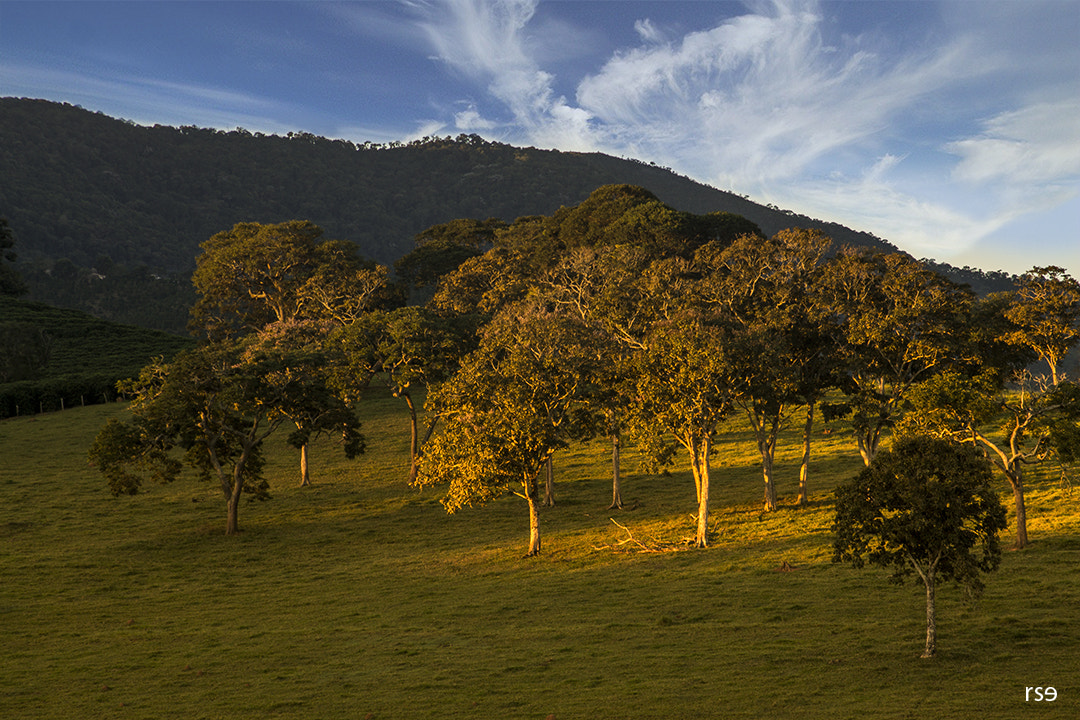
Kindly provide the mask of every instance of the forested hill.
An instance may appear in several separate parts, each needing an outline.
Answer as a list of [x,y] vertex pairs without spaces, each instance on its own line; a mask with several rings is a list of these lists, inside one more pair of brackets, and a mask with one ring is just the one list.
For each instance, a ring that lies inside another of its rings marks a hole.
[[187,302],[187,280],[202,241],[240,221],[274,222],[305,218],[323,227],[327,236],[355,241],[366,256],[388,265],[411,249],[414,235],[429,226],[457,218],[498,218],[509,221],[525,215],[549,214],[561,206],[578,204],[601,184],[624,183],[645,186],[672,207],[700,214],[721,210],[746,216],[769,234],[791,226],[821,227],[839,243],[893,247],[877,237],[757,204],[738,195],[711,188],[657,166],[603,155],[520,148],[468,136],[386,145],[357,144],[300,133],[271,137],[239,129],[229,132],[189,127],[141,126],[69,105],[39,100],[0,98],[0,215],[8,218],[15,236],[19,267],[30,288],[30,298],[80,308],[111,319],[178,331],[176,308]]

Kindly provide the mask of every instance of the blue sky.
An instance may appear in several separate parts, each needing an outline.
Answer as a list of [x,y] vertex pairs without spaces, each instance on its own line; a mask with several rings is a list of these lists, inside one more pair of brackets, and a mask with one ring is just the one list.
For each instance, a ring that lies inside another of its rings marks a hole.
[[0,95],[60,100],[144,124],[188,125],[278,133],[293,131],[375,142],[466,132],[517,145],[604,152],[654,162],[725,190],[877,234],[915,255],[973,267],[1019,271],[1055,263],[1080,276],[1080,4],[1077,0],[821,1],[678,2],[417,0],[353,2],[0,2]]

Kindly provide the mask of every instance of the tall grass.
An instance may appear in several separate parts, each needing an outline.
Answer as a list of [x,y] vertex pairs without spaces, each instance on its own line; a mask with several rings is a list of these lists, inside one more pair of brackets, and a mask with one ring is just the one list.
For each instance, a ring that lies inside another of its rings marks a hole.
[[[267,466],[273,500],[244,504],[239,537],[224,537],[225,507],[218,489],[189,477],[132,498],[113,498],[84,454],[103,420],[126,412],[117,404],[0,421],[0,718],[560,718],[1073,718],[1080,704],[1079,520],[1075,496],[1052,477],[1032,477],[1029,498],[1031,548],[1007,555],[976,606],[948,587],[939,595],[939,657],[921,661],[925,609],[920,585],[891,586],[882,571],[852,569],[830,563],[830,488],[859,469],[850,438],[838,432],[818,440],[810,507],[765,514],[755,448],[737,423],[722,437],[714,463],[714,547],[682,550],[681,538],[693,536],[694,488],[688,473],[676,467],[670,476],[634,474],[631,457],[622,489],[627,510],[611,512],[607,445],[591,444],[556,456],[557,505],[542,512],[543,554],[524,560],[528,526],[524,502],[513,496],[448,517],[434,492],[409,489],[407,416],[391,397],[365,404],[370,453],[350,462],[327,440],[313,448],[314,486],[300,488],[296,452],[280,442],[271,447]],[[794,498],[798,447],[793,433],[777,460],[781,496]],[[1055,703],[1024,701],[1027,686],[1054,686],[1059,694]]]

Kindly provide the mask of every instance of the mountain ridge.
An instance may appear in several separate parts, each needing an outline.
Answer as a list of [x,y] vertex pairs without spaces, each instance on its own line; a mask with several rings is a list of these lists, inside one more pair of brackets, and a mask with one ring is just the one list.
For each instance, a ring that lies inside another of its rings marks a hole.
[[[458,218],[498,218],[510,222],[521,216],[550,214],[562,206],[577,205],[600,185],[621,183],[644,186],[673,208],[700,214],[722,210],[745,216],[769,235],[792,226],[821,228],[839,245],[863,245],[894,252],[897,247],[874,235],[754,202],[736,193],[716,189],[653,164],[601,154],[516,147],[470,135],[385,144],[356,143],[297,132],[284,136],[193,127],[144,126],[72,105],[32,99],[0,98],[0,216],[7,217],[15,234],[20,269],[30,288],[30,298],[82,309],[110,319],[177,331],[176,308],[191,300],[185,285],[203,240],[242,221],[273,222],[302,218],[320,225],[328,236],[354,241],[364,255],[388,265],[412,249],[413,236],[430,226]],[[167,295],[168,310],[152,311],[156,295]]]

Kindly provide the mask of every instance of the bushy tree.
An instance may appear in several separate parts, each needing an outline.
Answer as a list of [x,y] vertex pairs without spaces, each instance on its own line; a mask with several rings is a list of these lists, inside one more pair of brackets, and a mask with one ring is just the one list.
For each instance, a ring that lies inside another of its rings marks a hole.
[[811,407],[826,382],[821,363],[821,345],[825,338],[817,329],[814,297],[819,269],[831,241],[821,231],[789,230],[778,233],[769,239],[744,234],[724,248],[713,242],[698,249],[696,263],[703,275],[702,299],[720,312],[729,331],[727,354],[731,362],[732,402],[744,412],[752,428],[762,464],[765,510],[777,509],[777,494],[773,470],[777,441],[791,407],[810,398]]
[[583,365],[594,361],[588,329],[553,313],[541,303],[528,301],[506,308],[485,327],[480,347],[465,358],[457,372],[429,395],[429,406],[444,419],[442,431],[435,435],[421,461],[418,485],[445,483],[449,486],[443,502],[449,512],[511,492],[527,501],[530,520],[529,557],[541,552],[539,474],[551,455],[572,440],[588,437],[592,432],[591,418],[583,399],[588,396],[583,387],[591,373]]
[[834,561],[845,561],[861,568],[866,562],[892,569],[895,583],[915,574],[926,590],[926,642],[922,658],[933,657],[936,651],[936,618],[935,595],[938,582],[954,580],[974,594],[984,589],[980,574],[996,569],[1002,555],[997,533],[1006,526],[1006,511],[991,487],[989,465],[976,449],[938,439],[911,437],[897,443],[891,451],[882,452],[853,480],[839,486],[835,492]]
[[[137,494],[146,475],[160,481],[175,480],[182,466],[170,452],[176,448],[186,449],[187,460],[201,475],[218,481],[227,504],[226,535],[239,532],[239,505],[244,492],[264,500],[268,495],[268,484],[262,475],[262,442],[280,426],[302,413],[315,413],[315,406],[325,402],[336,408],[340,403],[309,376],[293,370],[309,361],[294,354],[248,342],[219,342],[181,353],[169,363],[159,360],[147,365],[137,378],[121,384],[121,390],[131,398],[132,422],[112,421],[103,428],[90,451],[90,458],[105,476],[114,494]],[[355,416],[347,412],[334,415],[348,453],[363,449]]]
[[972,292],[955,284],[902,253],[882,254],[846,249],[826,265],[821,287],[825,309],[838,327],[837,345],[844,364],[846,401],[840,407],[850,416],[862,460],[868,465],[876,454],[884,431],[893,426],[908,388],[932,374],[968,359],[971,352],[967,330],[974,298]]
[[1052,384],[1056,386],[1063,379],[1060,366],[1065,354],[1080,341],[1080,283],[1058,266],[1034,268],[1021,276],[1020,285],[1004,315],[1017,327],[1005,337],[1010,344],[1030,349],[1041,360],[1046,362],[1050,370]]
[[954,371],[946,371],[912,387],[908,397],[912,408],[898,425],[900,434],[928,434],[979,447],[1005,476],[1012,490],[1017,525],[1015,549],[1028,546],[1027,515],[1025,500],[1025,467],[1045,460],[1058,438],[1058,445],[1068,446],[1070,396],[1071,382],[1059,385],[1056,392],[1047,382],[1024,370],[1009,378],[1008,384],[991,368],[973,376]]

